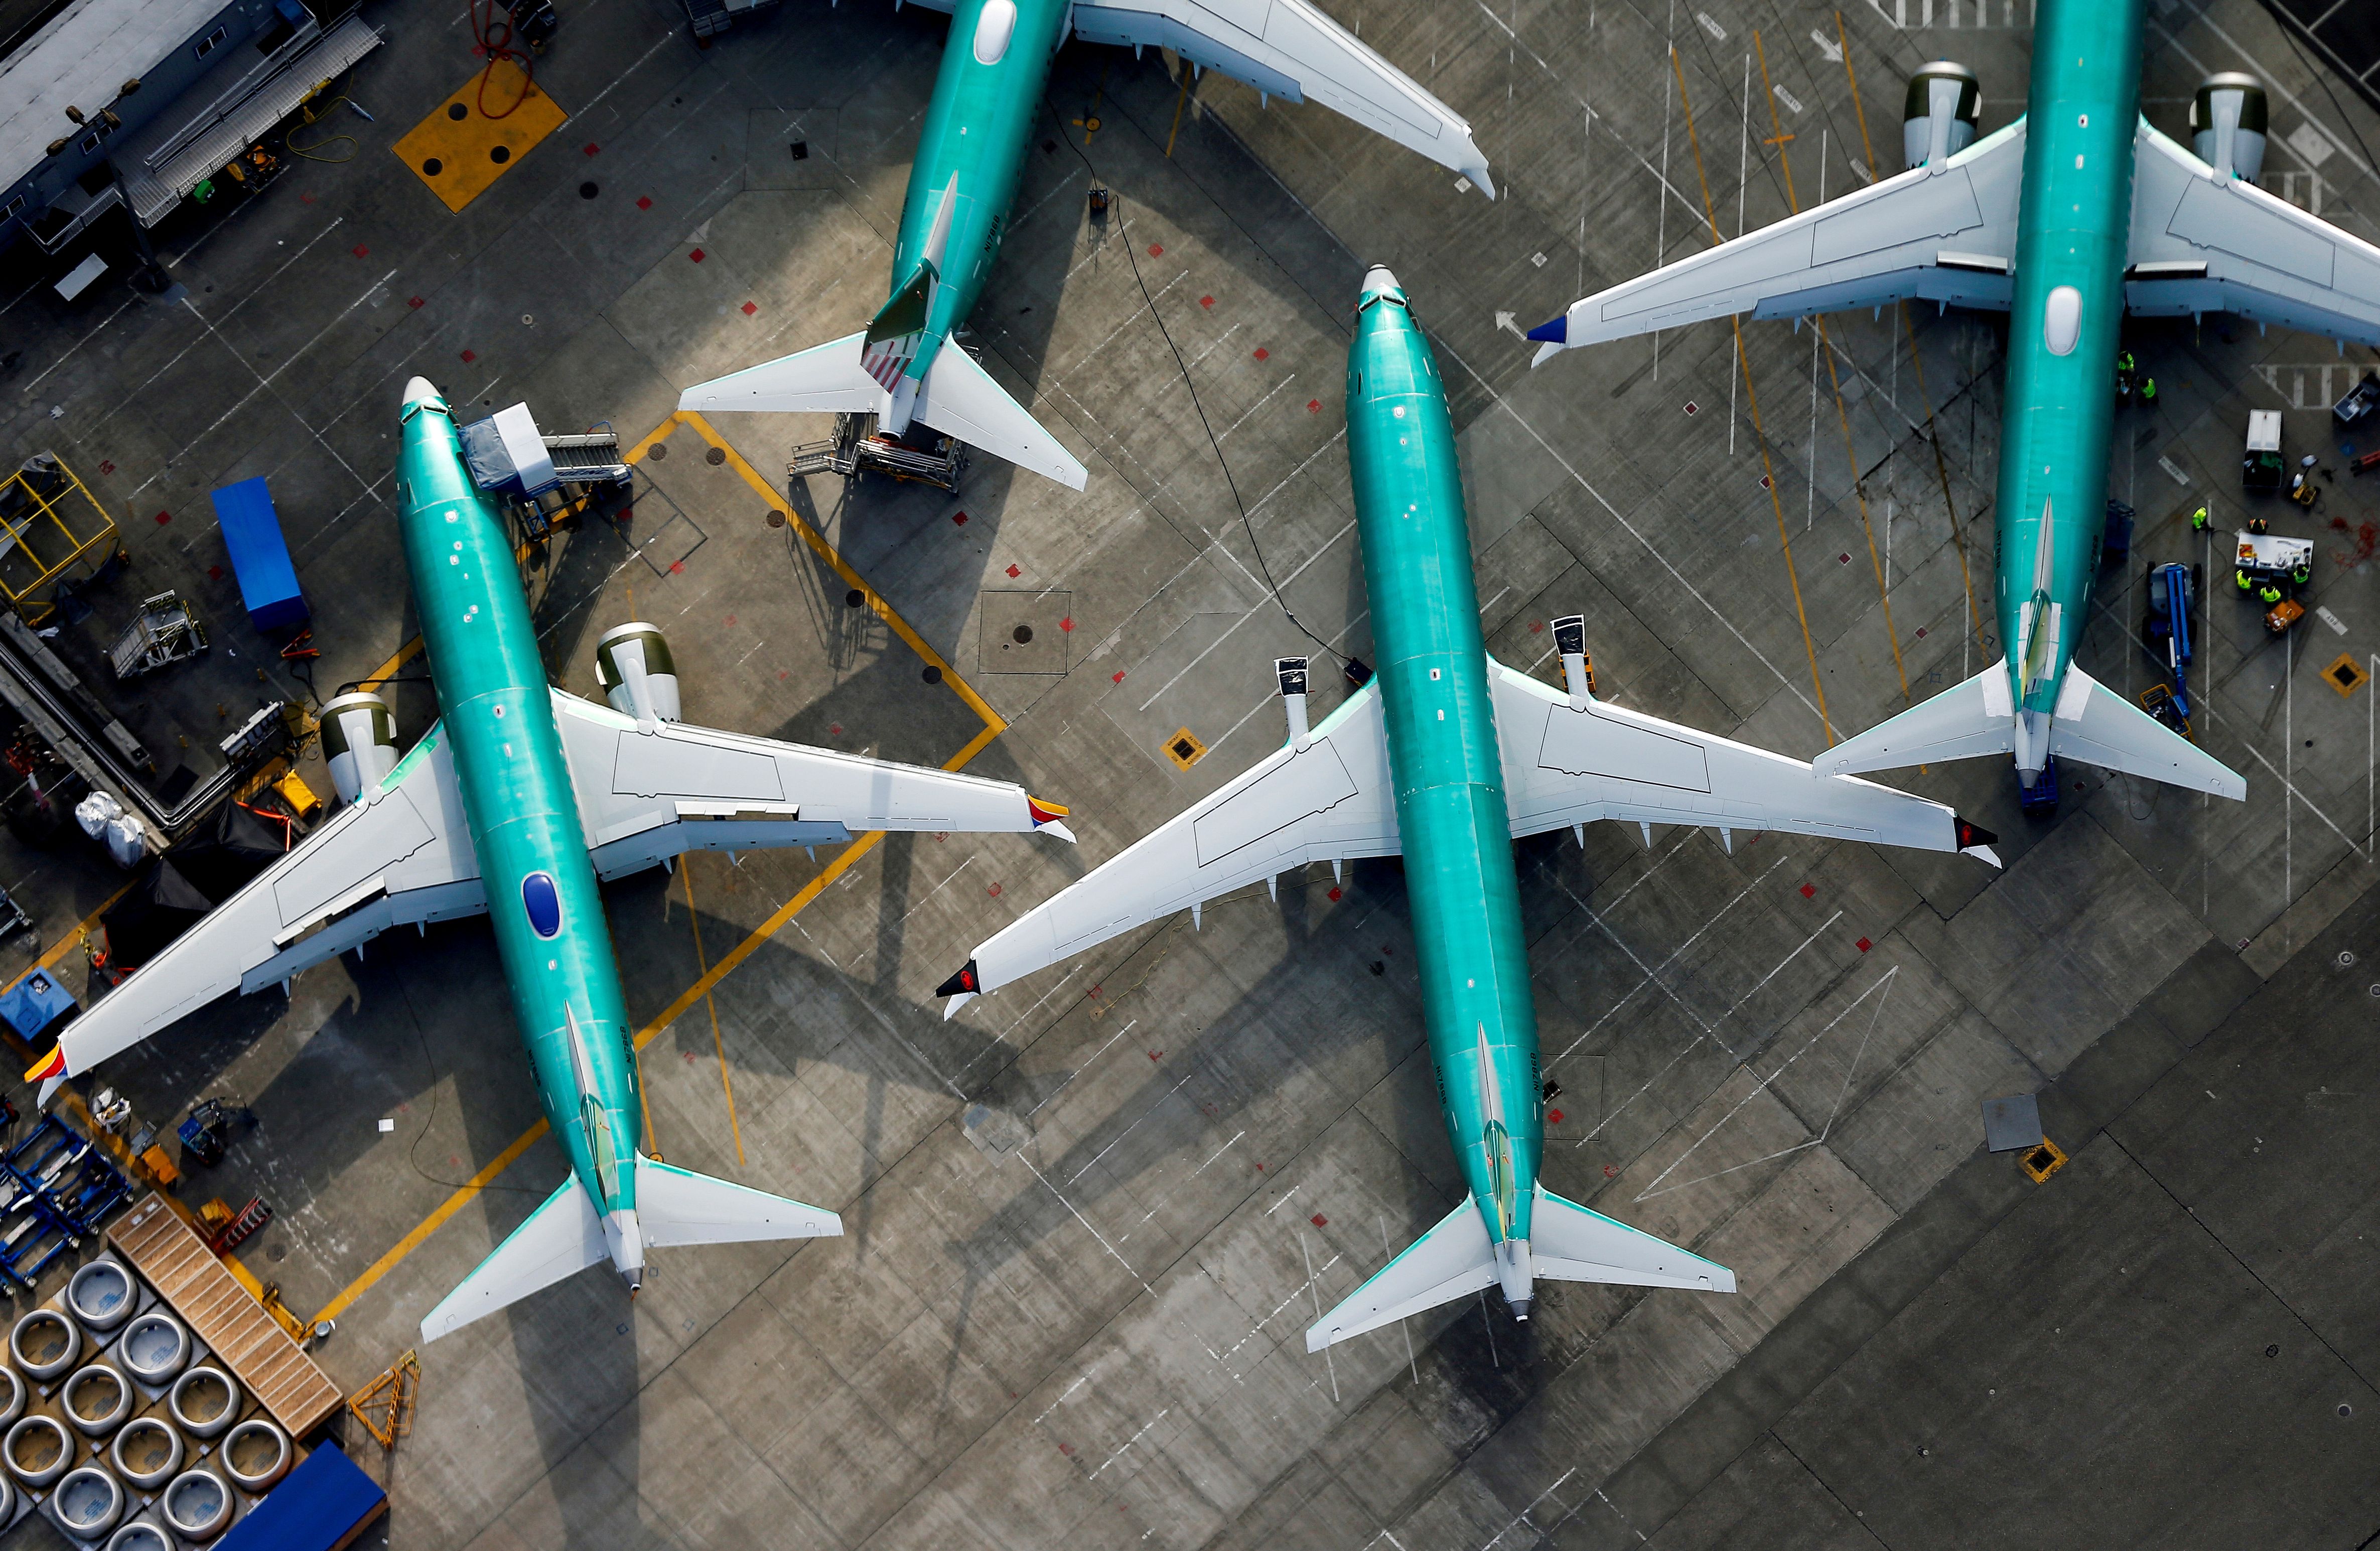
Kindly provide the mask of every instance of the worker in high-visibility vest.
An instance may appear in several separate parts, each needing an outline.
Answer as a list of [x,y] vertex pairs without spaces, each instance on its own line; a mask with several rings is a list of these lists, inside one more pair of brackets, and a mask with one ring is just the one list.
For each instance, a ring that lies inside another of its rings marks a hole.
[[2268,605],[2277,605],[2282,601],[2284,595],[2280,587],[2274,581],[2267,580],[2257,591],[2258,599]]
[[2200,532],[2207,531],[2212,521],[2209,508],[2202,504],[2192,515],[2191,525],[2193,531]]
[[2253,589],[2253,583],[2246,569],[2235,570],[2235,580],[2238,589],[2243,595],[2251,593]]

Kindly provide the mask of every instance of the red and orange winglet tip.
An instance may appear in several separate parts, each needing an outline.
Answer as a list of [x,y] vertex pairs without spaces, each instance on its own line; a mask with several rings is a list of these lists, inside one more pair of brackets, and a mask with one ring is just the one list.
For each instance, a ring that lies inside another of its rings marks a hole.
[[1076,838],[1069,825],[1062,822],[1071,811],[1063,806],[1044,802],[1027,795],[1028,814],[1034,829],[1050,833],[1073,843]]
[[50,1054],[25,1074],[25,1081],[30,1083],[35,1083],[53,1078],[61,1078],[67,1075],[67,1059],[62,1044],[54,1048]]

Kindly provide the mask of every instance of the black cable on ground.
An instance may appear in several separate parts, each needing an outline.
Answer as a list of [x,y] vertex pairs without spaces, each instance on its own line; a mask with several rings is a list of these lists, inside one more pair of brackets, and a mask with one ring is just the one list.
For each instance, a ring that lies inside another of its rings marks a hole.
[[1290,622],[1320,650],[1344,666],[1351,659],[1306,627],[1290,606],[1270,572],[1246,507],[1196,391],[1186,361],[1166,325],[1138,265],[1133,243],[1124,230],[1121,196],[1101,181],[1085,146],[1074,141],[1053,103],[1044,100],[1059,128],[1059,135],[1083,162],[1095,188],[1105,189],[1114,205],[1118,232],[1123,236],[1124,251],[1148,308],[1173,358],[1219,467],[1222,472],[1260,571],[1274,602]]

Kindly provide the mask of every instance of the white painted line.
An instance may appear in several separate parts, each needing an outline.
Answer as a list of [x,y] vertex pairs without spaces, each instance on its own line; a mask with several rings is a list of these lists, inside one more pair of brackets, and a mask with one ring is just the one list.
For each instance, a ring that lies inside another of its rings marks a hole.
[[2337,634],[2342,637],[2350,633],[2346,623],[2326,605],[2319,605],[2315,611],[2317,617]]
[[29,395],[45,378],[92,339],[138,299],[137,293],[128,299],[88,332],[33,379],[25,385],[23,391]]

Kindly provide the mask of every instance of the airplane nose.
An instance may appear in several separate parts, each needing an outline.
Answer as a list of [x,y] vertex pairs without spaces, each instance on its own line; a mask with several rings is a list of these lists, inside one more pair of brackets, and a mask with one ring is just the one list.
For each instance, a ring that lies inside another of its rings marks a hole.
[[439,397],[438,390],[425,378],[414,375],[407,384],[402,397],[403,404],[409,406],[419,403],[437,401]]
[[1393,273],[1385,265],[1376,264],[1370,267],[1364,280],[1363,288],[1366,292],[1395,291],[1402,295],[1402,287]]

